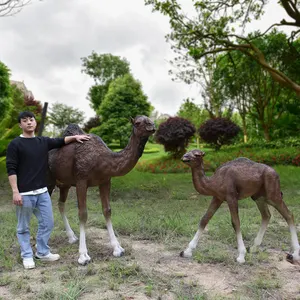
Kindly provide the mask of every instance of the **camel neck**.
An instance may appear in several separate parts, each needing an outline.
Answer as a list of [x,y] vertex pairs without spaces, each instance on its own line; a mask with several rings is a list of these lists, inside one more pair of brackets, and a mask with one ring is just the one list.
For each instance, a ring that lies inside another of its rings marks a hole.
[[133,168],[136,164],[138,160],[141,156],[143,152],[146,143],[148,139],[148,137],[137,137],[133,132],[132,134],[129,141],[129,142],[125,148],[119,152],[114,154],[114,158],[112,170],[116,175],[114,176],[122,176],[126,174],[133,169]]
[[192,168],[192,173],[193,183],[195,188],[200,194],[207,195],[211,195],[210,186],[210,181],[209,177],[206,176],[204,171],[203,166],[199,169],[200,168]]

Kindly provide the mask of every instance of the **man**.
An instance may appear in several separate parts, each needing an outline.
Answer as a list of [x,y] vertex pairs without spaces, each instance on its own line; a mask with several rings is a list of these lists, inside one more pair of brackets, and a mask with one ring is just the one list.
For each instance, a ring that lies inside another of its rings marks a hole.
[[51,200],[47,188],[47,184],[46,180],[48,164],[48,151],[55,148],[59,148],[69,143],[77,141],[81,143],[90,139],[89,135],[82,135],[68,136],[64,138],[35,137],[36,121],[34,114],[26,111],[20,113],[18,119],[19,125],[22,130],[22,134],[10,143],[7,150],[6,164],[9,181],[13,194],[13,202],[16,206],[16,212],[18,221],[17,230],[17,235],[21,250],[21,256],[23,260],[23,265],[25,269],[31,269],[36,267],[33,258],[33,252],[30,243],[30,235],[29,226],[32,213],[35,215],[38,221],[38,228],[36,240],[36,249],[35,258],[44,261],[56,261],[61,257],[57,254],[52,254],[48,245],[48,241],[54,226],[54,224]]

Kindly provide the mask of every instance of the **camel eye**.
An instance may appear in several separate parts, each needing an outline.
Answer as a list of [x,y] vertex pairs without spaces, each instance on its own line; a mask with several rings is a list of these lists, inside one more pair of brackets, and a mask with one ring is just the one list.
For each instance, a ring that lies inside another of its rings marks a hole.
[[139,121],[138,121],[134,123],[136,124],[134,125],[138,126],[142,123]]

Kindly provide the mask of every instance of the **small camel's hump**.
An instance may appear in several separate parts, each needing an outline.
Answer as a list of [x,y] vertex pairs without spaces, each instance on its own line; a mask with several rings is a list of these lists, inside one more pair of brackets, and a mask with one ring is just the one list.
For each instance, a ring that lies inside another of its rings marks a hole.
[[65,129],[63,133],[63,137],[77,135],[82,135],[86,133],[76,124],[72,124],[72,123],[68,125],[66,129]]

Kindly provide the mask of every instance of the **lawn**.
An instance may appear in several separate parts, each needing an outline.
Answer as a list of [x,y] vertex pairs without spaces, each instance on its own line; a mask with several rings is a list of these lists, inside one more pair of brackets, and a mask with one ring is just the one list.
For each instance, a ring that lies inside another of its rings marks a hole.
[[[56,206],[58,192],[54,193],[53,202],[55,217],[55,228],[51,240],[51,247],[60,253],[62,258],[60,262],[50,266],[39,263],[35,270],[24,271],[22,267],[15,235],[15,216],[7,181],[5,177],[1,180],[0,215],[1,232],[0,259],[0,299],[77,299],[261,299],[296,299],[300,291],[300,269],[285,262],[285,252],[290,251],[290,235],[286,224],[281,216],[272,209],[272,218],[260,251],[256,254],[247,254],[245,265],[240,265],[235,262],[237,254],[236,240],[227,206],[223,204],[209,224],[208,229],[200,241],[193,259],[183,259],[178,256],[179,252],[185,248],[197,229],[199,220],[208,206],[211,197],[199,196],[193,187],[191,173],[173,174],[155,174],[139,172],[135,169],[125,176],[113,179],[111,194],[112,219],[115,231],[127,254],[121,258],[112,258],[97,188],[88,189],[88,200],[87,246],[93,261],[88,267],[77,267],[78,244],[68,245],[64,227]],[[300,222],[300,208],[299,204],[300,190],[300,168],[292,166],[276,166],[276,170],[280,175],[284,200],[295,216],[296,225]],[[260,226],[260,215],[252,199],[244,199],[239,206],[242,231],[246,247],[251,246]],[[75,194],[73,189],[67,202],[67,213],[71,226],[78,236],[79,230]],[[157,153],[143,154],[142,161],[159,157]],[[36,219],[32,219],[32,233],[37,229]],[[3,163],[0,162],[0,170],[4,170]]]

